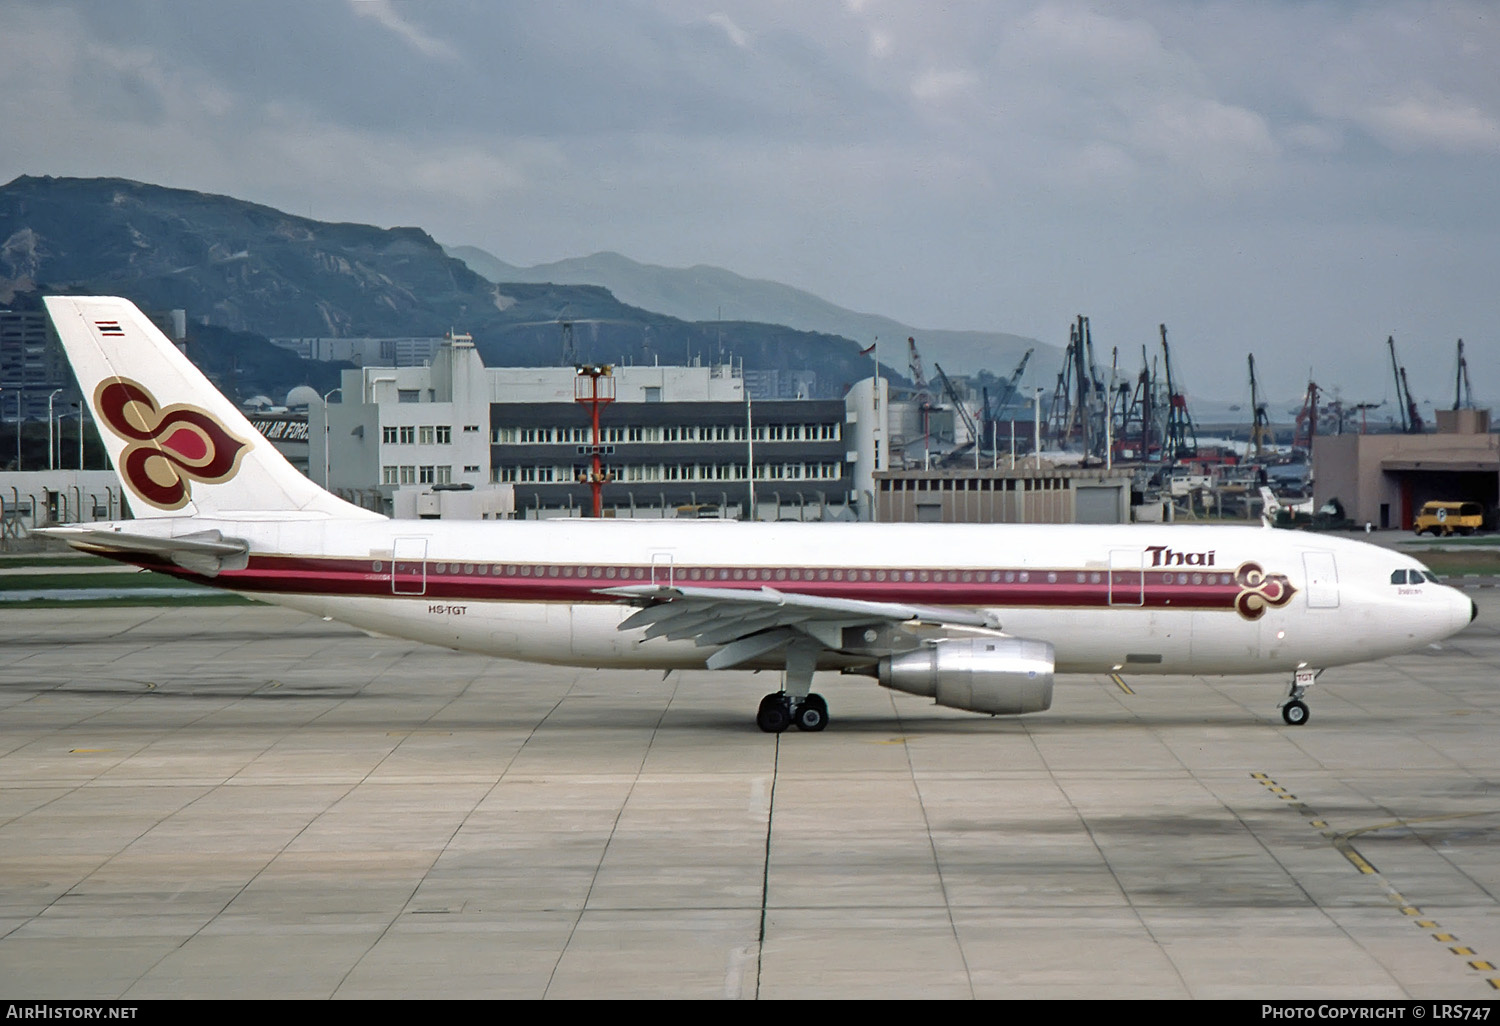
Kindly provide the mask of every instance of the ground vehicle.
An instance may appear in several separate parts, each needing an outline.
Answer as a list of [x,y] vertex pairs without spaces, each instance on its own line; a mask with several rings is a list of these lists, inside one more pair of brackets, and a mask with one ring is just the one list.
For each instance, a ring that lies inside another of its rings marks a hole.
[[1446,536],[1454,534],[1467,535],[1484,528],[1484,510],[1482,505],[1476,502],[1432,501],[1424,504],[1413,522],[1414,533],[1418,535],[1429,532],[1435,536]]

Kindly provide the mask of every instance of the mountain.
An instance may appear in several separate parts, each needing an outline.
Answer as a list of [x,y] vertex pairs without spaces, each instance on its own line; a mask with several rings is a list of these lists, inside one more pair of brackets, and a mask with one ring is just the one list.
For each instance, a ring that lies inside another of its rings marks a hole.
[[950,374],[975,374],[983,370],[1007,378],[1027,348],[1036,348],[1025,376],[1025,383],[1049,384],[1062,362],[1062,350],[1034,339],[998,332],[932,330],[911,327],[886,317],[847,310],[802,290],[776,282],[746,278],[725,269],[703,265],[679,269],[639,263],[612,251],[529,267],[511,265],[476,246],[444,247],[489,281],[603,285],[624,303],[688,320],[707,321],[721,318],[778,324],[853,339],[865,345],[880,338],[882,360],[898,368],[907,365],[906,339],[914,336],[929,374],[936,362]]
[[[742,321],[701,323],[627,305],[600,286],[543,282],[490,282],[450,256],[420,228],[319,222],[237,199],[116,179],[77,179],[23,176],[0,187],[0,304],[35,303],[38,292],[117,294],[147,309],[183,308],[203,345],[251,347],[270,337],[434,337],[455,329],[472,334],[485,362],[491,366],[554,364],[562,360],[562,319],[573,323],[578,360],[612,363],[736,359],[751,371],[777,371],[784,382],[805,371],[816,374],[815,395],[834,396],[871,371],[856,342],[827,333]],[[224,366],[258,366],[264,375],[286,375],[272,359],[251,359],[249,351],[213,357]],[[301,381],[253,380],[241,384],[274,395]]]

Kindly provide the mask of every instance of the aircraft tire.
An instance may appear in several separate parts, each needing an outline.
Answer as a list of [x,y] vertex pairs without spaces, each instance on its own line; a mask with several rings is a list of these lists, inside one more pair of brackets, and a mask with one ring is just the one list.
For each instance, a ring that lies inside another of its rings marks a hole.
[[814,693],[808,695],[799,706],[795,718],[795,722],[798,729],[807,732],[818,732],[824,730],[828,723],[828,712],[826,702],[820,695]]
[[763,732],[778,734],[784,732],[791,724],[792,719],[788,705],[783,695],[773,692],[763,698],[758,710],[756,718],[757,725]]
[[1291,726],[1299,726],[1306,723],[1310,715],[1307,705],[1299,700],[1293,700],[1282,707],[1282,713],[1285,723]]

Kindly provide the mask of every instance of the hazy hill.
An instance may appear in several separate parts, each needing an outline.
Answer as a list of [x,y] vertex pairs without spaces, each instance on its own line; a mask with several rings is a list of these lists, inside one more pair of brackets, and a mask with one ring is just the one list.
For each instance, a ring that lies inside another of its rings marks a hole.
[[[41,291],[119,294],[151,309],[184,308],[191,323],[225,329],[198,334],[240,347],[255,347],[255,337],[436,336],[453,329],[472,333],[487,365],[547,365],[562,361],[561,319],[574,322],[579,359],[616,363],[726,358],[740,360],[751,370],[815,371],[821,395],[836,395],[871,369],[854,342],[831,334],[742,321],[703,324],[621,303],[607,288],[585,284],[489,281],[446,253],[422,229],[319,222],[232,198],[114,179],[73,179],[23,176],[0,188],[0,303],[32,302]],[[271,395],[299,381],[246,381]],[[275,361],[248,358],[232,357],[237,366],[257,365],[278,376]]]
[[1008,377],[1027,348],[1037,349],[1027,369],[1026,381],[1050,385],[1062,363],[1062,349],[1029,338],[997,332],[931,330],[911,327],[886,317],[847,310],[800,289],[770,281],[747,278],[721,268],[702,265],[679,269],[639,263],[612,251],[524,268],[512,265],[475,246],[446,247],[447,251],[490,281],[539,282],[601,285],[625,303],[687,320],[708,321],[720,318],[776,324],[853,339],[866,346],[879,338],[882,361],[903,369],[907,366],[906,338],[915,337],[929,375],[937,362],[950,374],[972,374],[984,370],[1001,377]]

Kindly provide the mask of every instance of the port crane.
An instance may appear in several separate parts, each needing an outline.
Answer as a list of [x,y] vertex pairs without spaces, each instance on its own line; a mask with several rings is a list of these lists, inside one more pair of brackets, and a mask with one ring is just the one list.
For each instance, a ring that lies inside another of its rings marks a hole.
[[1260,399],[1255,371],[1254,355],[1249,353],[1248,358],[1252,416],[1252,422],[1249,441],[1247,445],[1246,456],[1258,462],[1263,461],[1265,443],[1268,438],[1274,446],[1275,440],[1266,406]]
[[1403,433],[1413,434],[1423,432],[1425,425],[1410,391],[1405,368],[1398,363],[1393,335],[1388,337],[1388,346],[1395,380],[1396,394],[1396,404],[1400,413]]
[[1474,408],[1467,363],[1464,353],[1464,342],[1461,338],[1457,342],[1457,369],[1455,387],[1455,396],[1453,410],[1458,410],[1462,408]]

